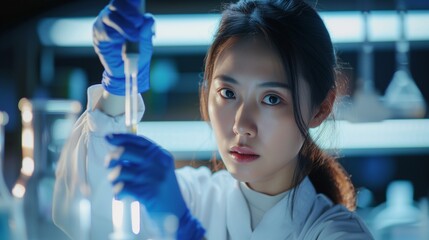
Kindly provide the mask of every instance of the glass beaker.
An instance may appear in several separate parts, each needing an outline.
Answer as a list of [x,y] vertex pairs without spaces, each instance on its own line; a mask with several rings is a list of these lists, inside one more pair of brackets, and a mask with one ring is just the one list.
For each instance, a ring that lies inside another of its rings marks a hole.
[[22,155],[23,159],[22,164],[21,173],[15,186],[21,186],[24,199],[24,208],[26,223],[29,239],[67,239],[62,231],[56,227],[52,220],[52,201],[55,178],[55,174],[57,163],[61,150],[71,131],[73,126],[81,112],[81,104],[77,101],[72,100],[38,99],[31,100],[24,98],[19,101],[19,108],[21,112],[22,122]]

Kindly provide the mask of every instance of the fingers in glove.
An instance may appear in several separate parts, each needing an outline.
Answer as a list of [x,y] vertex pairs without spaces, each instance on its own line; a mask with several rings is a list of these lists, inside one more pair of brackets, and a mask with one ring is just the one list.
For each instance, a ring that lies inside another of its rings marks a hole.
[[116,149],[106,155],[104,162],[104,163],[107,168],[113,168],[121,164],[119,160],[121,156],[124,151],[124,148],[122,147],[117,147]]
[[[131,41],[138,41],[140,36],[140,27],[143,21],[143,17],[141,16],[127,17],[123,16],[120,12],[113,10],[110,6],[110,11],[102,17],[102,22],[107,26],[112,28],[122,35],[122,36]],[[109,31],[109,36],[114,39],[114,32]]]
[[141,28],[140,37],[141,40],[150,40],[150,44],[152,41],[152,37],[155,35],[154,26],[155,21],[153,15],[149,13],[145,13],[142,19],[143,23]]
[[126,18],[131,22],[135,20],[135,18],[136,18],[142,15],[141,10],[141,0],[114,0],[110,2],[110,7],[112,11],[116,11],[120,14],[124,16],[124,18]]
[[117,134],[110,134],[105,137],[108,142],[113,145],[118,146],[122,146],[127,147],[132,145],[134,146],[143,149],[140,151],[144,152],[143,151],[147,154],[151,152],[153,152],[165,155],[171,158],[172,158],[171,154],[167,151],[149,139],[144,137],[145,136],[141,136],[130,134],[119,133]]
[[[93,40],[96,47],[97,53],[101,51],[107,52],[121,45],[125,42],[124,36],[120,34],[117,30],[107,25],[103,21],[103,19],[108,18],[110,11],[106,6],[100,13],[93,25]],[[108,43],[104,45],[99,45],[102,43]]]
[[124,162],[125,161],[132,165],[140,166],[144,168],[153,168],[167,169],[174,166],[173,160],[173,156],[167,151],[151,141],[143,137],[131,134],[111,134],[106,136],[106,140],[111,144],[120,147],[124,148],[122,154],[115,159],[120,162],[116,163],[110,163],[109,167],[110,166],[114,166],[119,164],[126,165]]
[[110,134],[106,135],[105,139],[111,144],[117,146],[121,146],[129,144],[137,145],[142,147],[146,147],[152,145],[156,145],[154,142],[150,141],[150,140],[138,135],[123,133],[113,133],[115,134]]
[[123,147],[122,146],[123,151],[121,155],[117,158],[113,158],[110,162],[109,167],[113,165],[113,166],[117,165],[128,166],[139,169],[162,168],[166,166],[163,162],[163,153],[157,148],[153,146],[150,146],[145,149],[139,146],[128,145]]
[[131,182],[120,182],[115,185],[114,185],[113,189],[116,199],[120,200],[121,199],[128,197],[132,197],[136,199],[137,199],[143,203],[148,199],[150,199],[155,195],[154,192],[157,188],[152,185],[142,185],[144,186],[137,185]]
[[141,186],[149,184],[155,184],[164,180],[165,178],[165,171],[159,171],[152,169],[142,169],[138,167],[128,166],[117,166],[111,170],[108,176],[109,181],[114,185],[120,182],[132,182],[137,185],[141,185]]
[[[140,36],[139,53],[140,51],[139,65],[145,68],[149,68],[149,64],[144,64],[150,61],[152,54],[153,50],[153,46],[152,41],[155,34],[154,25],[154,19],[152,15],[150,14],[146,14],[142,17],[144,18],[144,22],[141,28],[140,32]],[[148,72],[146,71],[140,71],[143,72]]]

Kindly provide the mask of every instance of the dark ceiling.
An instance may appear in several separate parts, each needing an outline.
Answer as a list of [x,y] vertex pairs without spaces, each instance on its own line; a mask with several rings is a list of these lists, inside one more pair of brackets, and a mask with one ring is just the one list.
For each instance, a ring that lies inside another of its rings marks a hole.
[[[108,0],[13,0],[4,5],[0,14],[0,33],[2,34],[14,28],[43,16],[95,16],[101,8],[109,2]],[[147,10],[153,13],[204,13],[216,11],[220,9],[222,3],[233,1],[227,0],[222,1],[218,0],[151,0],[146,2]],[[338,10],[357,10],[362,8],[364,2],[369,2],[370,8],[376,10],[390,9],[395,9],[395,5],[398,0],[384,0],[380,1],[360,0],[306,0],[316,5],[319,10],[333,11]],[[407,0],[406,2],[408,9],[429,9],[429,0]]]

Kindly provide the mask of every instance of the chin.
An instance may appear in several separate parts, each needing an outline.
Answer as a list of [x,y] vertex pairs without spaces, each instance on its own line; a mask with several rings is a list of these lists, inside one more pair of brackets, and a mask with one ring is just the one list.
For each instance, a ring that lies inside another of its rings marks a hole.
[[256,176],[258,171],[255,172],[255,170],[254,166],[245,166],[238,164],[236,164],[233,160],[229,158],[228,154],[225,154],[227,155],[223,157],[221,153],[222,160],[225,167],[228,172],[238,181],[243,182],[247,182],[252,181],[254,180]]
[[237,181],[244,182],[251,182],[255,179],[256,175],[255,177],[256,174],[251,171],[242,169],[237,169],[235,166],[233,167],[226,165],[225,166],[228,171]]

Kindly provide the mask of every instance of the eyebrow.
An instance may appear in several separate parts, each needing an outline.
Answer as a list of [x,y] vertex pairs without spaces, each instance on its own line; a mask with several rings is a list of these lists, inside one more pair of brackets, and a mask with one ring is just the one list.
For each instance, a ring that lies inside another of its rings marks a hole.
[[[290,90],[290,88],[289,84],[282,82],[278,82],[272,81],[274,82],[264,82],[260,84],[259,85],[259,86],[263,87],[267,87],[284,88]],[[225,75],[219,75],[214,78],[219,80],[233,84],[235,84],[239,85],[239,82],[235,79],[229,76]]]

